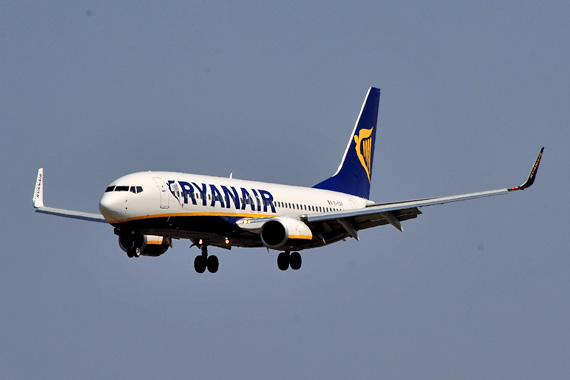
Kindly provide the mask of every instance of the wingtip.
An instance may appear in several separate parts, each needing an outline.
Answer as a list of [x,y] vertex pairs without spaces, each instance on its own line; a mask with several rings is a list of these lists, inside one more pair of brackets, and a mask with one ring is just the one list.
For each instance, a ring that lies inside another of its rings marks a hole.
[[46,206],[44,206],[43,185],[44,176],[43,172],[43,168],[39,168],[38,171],[36,182],[33,199],[33,204],[34,208],[42,208]]
[[524,190],[531,187],[534,183],[538,170],[541,159],[544,151],[544,147],[542,147],[533,166],[529,175],[527,179],[522,185],[508,189],[509,191],[520,190]]

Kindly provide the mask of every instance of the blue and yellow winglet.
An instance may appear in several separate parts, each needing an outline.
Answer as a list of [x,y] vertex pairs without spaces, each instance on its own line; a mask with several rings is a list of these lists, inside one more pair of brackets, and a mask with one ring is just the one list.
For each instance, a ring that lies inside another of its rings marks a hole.
[[532,186],[536,178],[537,173],[544,149],[544,147],[542,147],[535,162],[533,167],[532,168],[528,178],[522,185],[508,189],[508,191],[523,190]]

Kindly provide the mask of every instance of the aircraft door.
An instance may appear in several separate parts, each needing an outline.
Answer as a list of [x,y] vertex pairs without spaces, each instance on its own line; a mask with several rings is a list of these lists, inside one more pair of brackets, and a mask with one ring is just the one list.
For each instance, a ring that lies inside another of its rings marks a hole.
[[160,193],[160,208],[163,209],[167,209],[169,208],[169,204],[168,189],[162,179],[158,177],[153,177],[154,180],[157,185],[158,188]]

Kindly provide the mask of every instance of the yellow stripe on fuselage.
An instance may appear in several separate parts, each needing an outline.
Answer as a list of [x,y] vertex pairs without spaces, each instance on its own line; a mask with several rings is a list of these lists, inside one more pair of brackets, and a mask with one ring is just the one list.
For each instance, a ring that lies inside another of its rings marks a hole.
[[249,218],[253,219],[258,218],[275,217],[279,215],[267,214],[259,214],[237,213],[226,213],[204,212],[194,212],[192,213],[175,213],[153,214],[144,216],[140,216],[118,220],[109,221],[110,224],[117,223],[115,224],[134,221],[152,219],[160,218],[177,217],[201,217],[205,216],[222,217],[236,217]]

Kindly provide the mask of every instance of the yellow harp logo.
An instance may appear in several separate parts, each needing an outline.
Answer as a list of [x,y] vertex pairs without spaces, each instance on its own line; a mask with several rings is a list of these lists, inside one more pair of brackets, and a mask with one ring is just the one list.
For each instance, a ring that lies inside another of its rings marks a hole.
[[372,152],[372,139],[371,137],[374,127],[368,129],[361,129],[358,135],[355,135],[354,138],[356,144],[355,149],[360,162],[366,172],[368,177],[369,183],[371,182],[371,178]]

